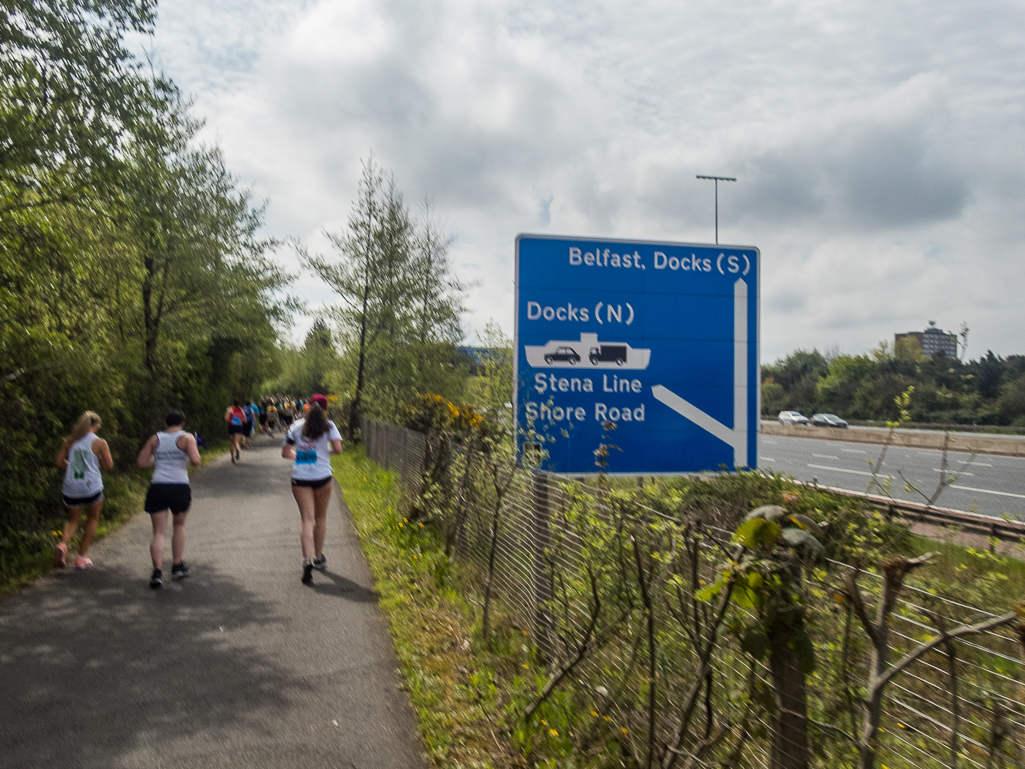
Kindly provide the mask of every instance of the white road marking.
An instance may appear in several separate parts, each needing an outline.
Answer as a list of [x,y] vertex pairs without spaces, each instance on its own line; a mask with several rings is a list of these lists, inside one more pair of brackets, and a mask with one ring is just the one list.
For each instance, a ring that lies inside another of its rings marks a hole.
[[761,442],[764,444],[777,445],[778,445],[778,441],[769,440],[763,438]]
[[828,459],[839,460],[839,456],[821,454],[813,453],[812,456],[818,458],[823,458]]
[[[959,476],[967,476],[974,477],[975,474],[970,472],[964,471],[953,470],[948,468],[946,471],[949,475]],[[945,472],[940,468],[932,468],[936,472]]]
[[846,453],[863,454],[867,454],[867,451],[863,450],[842,448],[841,451]]
[[971,491],[981,493],[1004,496],[1021,499],[1025,499],[1025,495],[999,491],[969,487],[953,484],[949,487],[961,490]]
[[[864,476],[872,476],[873,473],[864,471],[850,470],[850,469],[827,466],[808,464],[807,467],[814,469],[826,470],[844,473],[853,474]],[[883,477],[893,479],[892,475],[882,476]]]
[[778,461],[774,458],[764,456],[760,458],[764,461],[770,462],[774,462]]
[[994,465],[989,463],[979,462],[974,462],[972,463],[974,466],[989,467],[994,467]]

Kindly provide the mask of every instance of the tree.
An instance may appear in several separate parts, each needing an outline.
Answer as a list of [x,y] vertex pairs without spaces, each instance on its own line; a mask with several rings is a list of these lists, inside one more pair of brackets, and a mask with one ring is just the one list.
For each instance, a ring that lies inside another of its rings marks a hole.
[[857,413],[857,396],[864,383],[870,382],[876,370],[876,364],[867,356],[839,355],[830,362],[827,375],[816,383],[816,396],[821,408],[853,415]]
[[124,148],[140,120],[152,109],[155,83],[144,78],[139,65],[122,41],[127,32],[152,33],[156,4],[153,0],[6,0],[0,19],[0,213],[58,202],[75,202],[89,197],[95,190],[115,188]]
[[335,313],[347,348],[343,371],[351,367],[352,395],[348,431],[355,437],[360,417],[367,409],[367,393],[373,392],[371,410],[379,416],[396,416],[400,406],[419,392],[451,390],[452,381],[462,286],[451,277],[446,256],[447,242],[426,214],[423,229],[418,233],[393,179],[386,179],[372,156],[363,165],[363,173],[345,234],[324,232],[340,258],[332,261],[301,249],[302,262],[320,276],[344,300]]

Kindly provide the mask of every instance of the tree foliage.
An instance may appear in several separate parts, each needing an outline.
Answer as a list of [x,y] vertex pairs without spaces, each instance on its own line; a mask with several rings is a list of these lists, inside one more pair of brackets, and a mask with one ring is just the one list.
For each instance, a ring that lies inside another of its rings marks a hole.
[[771,416],[781,410],[795,409],[808,414],[821,411],[835,412],[847,418],[884,421],[896,418],[895,398],[912,386],[916,394],[911,407],[911,417],[914,422],[957,424],[1025,425],[1025,355],[1015,355],[1003,358],[990,352],[977,360],[965,361],[938,356],[925,356],[913,341],[901,340],[894,345],[883,342],[869,355],[835,355],[829,359],[817,351],[799,351],[762,368],[762,400],[764,413]]
[[434,392],[453,397],[461,391],[464,375],[455,346],[461,336],[460,319],[464,286],[453,276],[447,257],[448,244],[425,205],[419,220],[414,221],[392,176],[387,178],[372,156],[365,162],[357,196],[344,233],[324,232],[336,253],[334,259],[302,250],[302,260],[343,299],[335,312],[344,353],[332,383],[334,391],[344,394],[350,405],[348,429],[355,436],[360,414],[392,418],[419,393]]
[[152,30],[154,4],[145,0],[13,0],[0,11],[0,305],[0,458],[4,467],[0,489],[7,503],[0,515],[0,552],[13,541],[11,533],[39,530],[58,512],[59,481],[52,459],[69,424],[86,408],[100,412],[117,464],[127,467],[147,433],[158,427],[166,407],[183,407],[192,428],[219,434],[225,401],[250,394],[272,365],[277,329],[289,318],[291,303],[280,293],[290,278],[269,258],[276,243],[258,236],[263,214],[229,172],[218,149],[198,144],[199,124],[173,83],[148,74],[125,48],[124,35]]

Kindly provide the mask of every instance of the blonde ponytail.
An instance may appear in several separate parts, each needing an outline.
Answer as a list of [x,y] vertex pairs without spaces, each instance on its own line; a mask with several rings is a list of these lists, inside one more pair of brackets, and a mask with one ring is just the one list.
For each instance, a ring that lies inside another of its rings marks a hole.
[[100,416],[95,412],[87,410],[78,419],[71,433],[64,441],[64,448],[66,449],[82,438],[94,428],[98,429],[102,423]]

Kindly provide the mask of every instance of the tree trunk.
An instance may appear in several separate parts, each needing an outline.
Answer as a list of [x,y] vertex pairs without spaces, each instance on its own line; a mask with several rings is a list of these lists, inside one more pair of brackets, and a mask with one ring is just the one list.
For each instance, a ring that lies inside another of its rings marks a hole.
[[152,256],[147,256],[144,260],[145,275],[142,286],[142,296],[144,328],[144,363],[147,370],[155,380],[156,379],[158,366],[157,353],[157,345],[159,334],[159,315],[153,311],[153,282],[155,275],[155,262]]
[[365,379],[366,342],[368,319],[368,306],[369,286],[365,286],[360,323],[359,350],[356,388],[349,417],[349,437],[355,443],[362,407],[362,395]]
[[768,634],[770,649],[770,668],[775,695],[776,711],[773,716],[773,727],[770,769],[807,769],[809,760],[806,707],[806,679],[797,653],[788,645],[794,633],[803,629],[803,619],[778,619],[770,628]]

